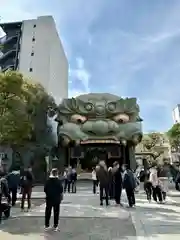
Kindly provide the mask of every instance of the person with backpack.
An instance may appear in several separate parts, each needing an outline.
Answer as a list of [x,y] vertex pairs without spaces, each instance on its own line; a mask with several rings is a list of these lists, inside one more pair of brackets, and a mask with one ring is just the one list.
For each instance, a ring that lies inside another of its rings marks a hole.
[[34,179],[32,172],[32,170],[29,166],[29,168],[25,168],[23,173],[21,177],[21,185],[22,193],[21,206],[21,210],[24,211],[24,203],[27,197],[28,207],[27,211],[31,209],[31,198],[32,190]]
[[123,181],[123,188],[125,189],[128,201],[129,207],[131,207],[135,206],[135,193],[136,183],[133,172],[128,167],[127,165],[124,165],[122,168],[124,172]]

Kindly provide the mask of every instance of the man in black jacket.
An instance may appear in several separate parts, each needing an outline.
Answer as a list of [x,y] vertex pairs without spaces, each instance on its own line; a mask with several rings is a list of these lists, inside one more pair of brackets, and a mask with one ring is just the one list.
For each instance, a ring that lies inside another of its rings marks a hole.
[[8,182],[9,191],[12,195],[12,205],[13,207],[16,203],[17,199],[17,192],[20,182],[20,172],[16,170],[14,170],[8,174],[6,178]]
[[34,179],[32,172],[32,169],[29,167],[27,170],[26,167],[21,177],[21,183],[22,193],[21,206],[21,210],[24,211],[24,203],[27,195],[28,206],[28,210],[30,210],[31,206],[31,198],[32,190]]
[[61,181],[58,177],[58,170],[56,169],[52,169],[50,176],[46,183],[44,187],[44,191],[46,195],[46,200],[45,219],[45,230],[49,230],[48,229],[50,226],[50,220],[52,209],[53,207],[54,215],[54,230],[56,231],[58,230],[59,216],[60,208],[60,204],[62,200],[63,196],[63,187]]
[[123,183],[123,188],[125,189],[126,193],[128,199],[129,207],[133,207],[135,204],[135,193],[136,183],[133,172],[127,167],[129,166],[124,165],[123,168],[124,172]]
[[117,205],[120,205],[121,198],[122,188],[122,174],[121,169],[118,162],[114,162],[113,167],[114,177],[115,193],[115,201]]
[[110,205],[109,204],[109,200],[108,202],[109,196],[109,192],[108,194],[109,186],[109,176],[106,164],[105,165],[105,161],[100,161],[99,164],[100,165],[96,167],[96,171],[97,177],[99,181],[100,187],[100,205],[103,206],[103,193],[105,193],[105,196],[106,206]]

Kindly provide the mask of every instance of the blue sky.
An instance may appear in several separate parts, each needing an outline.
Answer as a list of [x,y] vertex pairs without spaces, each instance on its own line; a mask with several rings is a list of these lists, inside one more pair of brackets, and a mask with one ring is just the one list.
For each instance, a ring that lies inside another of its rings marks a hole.
[[154,130],[161,131],[166,131],[172,124],[172,110],[178,102],[180,103],[180,14],[180,0],[91,0],[89,1],[83,0],[7,0],[0,4],[0,13],[2,22],[33,18],[39,15],[53,15],[67,55],[70,64],[69,77],[69,93],[71,97],[80,93],[93,92],[110,92],[122,96],[137,97],[140,105],[141,115],[144,120],[144,131],[150,131]]

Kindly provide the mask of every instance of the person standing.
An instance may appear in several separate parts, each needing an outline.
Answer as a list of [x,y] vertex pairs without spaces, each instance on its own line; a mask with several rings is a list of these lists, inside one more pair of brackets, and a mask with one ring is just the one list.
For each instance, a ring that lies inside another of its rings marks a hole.
[[116,162],[118,161],[114,162],[113,166],[113,170],[114,174],[113,173],[114,178],[115,198],[116,205],[120,205],[121,196],[122,190],[122,174],[121,169],[118,162]]
[[129,207],[131,207],[135,206],[135,192],[136,184],[133,172],[125,165],[124,165],[122,169],[124,170],[123,184],[123,188],[125,189],[128,201]]
[[56,169],[52,169],[49,179],[46,182],[44,187],[44,191],[46,196],[46,200],[45,219],[45,230],[48,230],[50,226],[50,221],[52,209],[53,207],[54,215],[54,230],[57,231],[58,229],[59,218],[60,206],[61,202],[63,198],[63,187],[61,181],[58,177],[58,170]]
[[109,199],[108,189],[109,191],[109,180],[107,167],[104,161],[100,161],[99,163],[99,167],[96,167],[97,171],[97,177],[99,181],[100,187],[100,204],[102,207],[103,203],[103,195],[105,194],[106,207],[107,206],[109,205],[108,197]]
[[159,185],[159,181],[156,167],[152,167],[150,170],[149,182],[150,181],[152,185],[152,193],[154,201],[157,202],[159,199],[160,204],[161,203],[163,202],[162,193],[161,189]]
[[70,191],[72,180],[71,178],[72,174],[72,168],[70,165],[67,170],[66,179],[65,185],[64,188],[64,194],[68,188],[68,193],[70,193]]
[[68,180],[67,177],[68,171],[67,167],[64,171],[63,178],[64,188],[64,192],[65,194],[68,184]]
[[17,171],[15,170],[13,171],[7,175],[6,179],[7,179],[9,189],[11,196],[12,203],[11,203],[13,207],[16,203],[17,199],[17,192],[20,182],[20,171]]
[[73,168],[71,172],[71,179],[72,189],[72,193],[76,193],[77,188],[76,190],[77,175],[77,172],[75,168]]
[[109,195],[110,199],[114,199],[114,180],[113,171],[112,167],[110,167],[108,168],[109,182]]
[[97,182],[97,180],[96,171],[94,167],[92,173],[93,189],[93,193],[96,194]]
[[24,211],[24,203],[25,201],[27,196],[28,207],[27,211],[31,209],[31,198],[32,190],[34,179],[32,172],[32,170],[30,166],[28,169],[25,168],[23,173],[21,177],[21,185],[22,193],[21,206],[21,210]]
[[9,192],[8,184],[6,179],[2,174],[0,177],[0,223],[1,225],[3,210],[2,198],[4,195],[7,199],[9,207],[10,206],[11,198]]

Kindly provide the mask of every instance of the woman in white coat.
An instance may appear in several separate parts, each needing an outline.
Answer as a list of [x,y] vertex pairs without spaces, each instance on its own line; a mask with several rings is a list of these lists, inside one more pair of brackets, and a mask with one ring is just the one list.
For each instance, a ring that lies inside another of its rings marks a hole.
[[157,174],[157,169],[154,167],[153,166],[150,170],[150,173],[149,182],[151,182],[152,186],[152,192],[154,193],[152,193],[154,201],[158,202],[156,201],[160,200],[159,201],[161,204],[163,200],[162,198],[162,194],[161,187],[159,185],[159,180]]

